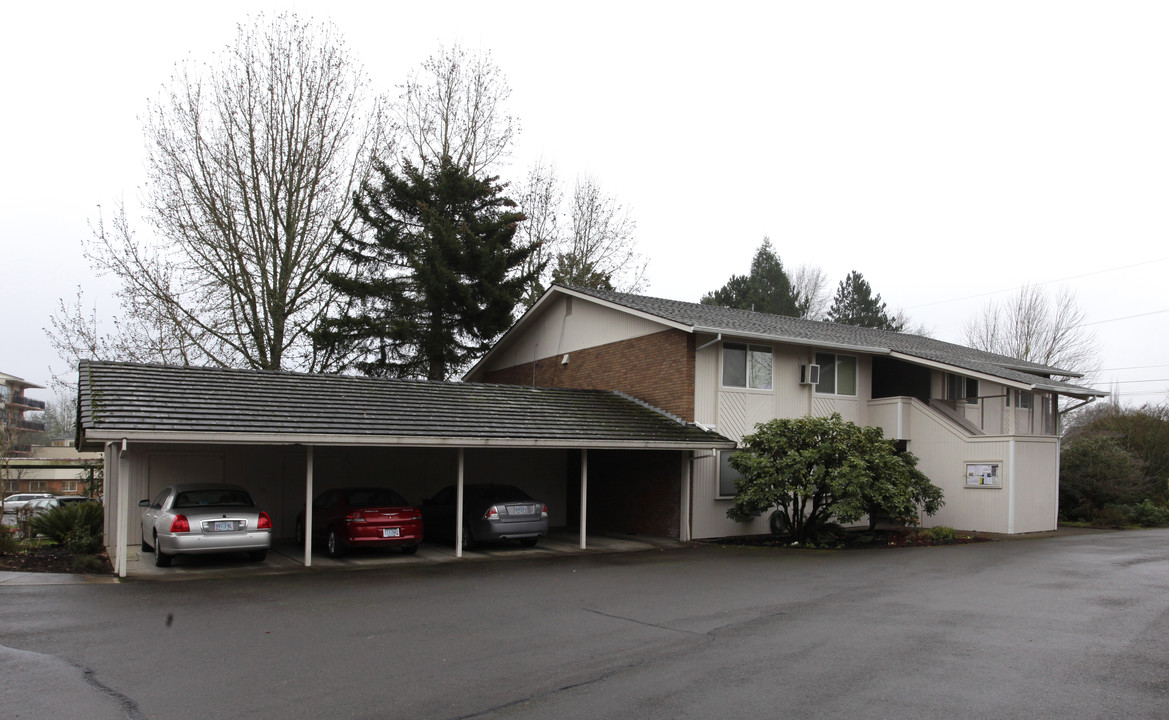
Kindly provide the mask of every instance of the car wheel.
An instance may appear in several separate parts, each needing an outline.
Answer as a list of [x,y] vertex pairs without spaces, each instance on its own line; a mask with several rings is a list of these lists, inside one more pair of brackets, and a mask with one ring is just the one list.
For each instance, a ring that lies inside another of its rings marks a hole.
[[418,547],[417,545],[409,545],[405,546],[402,546],[402,552],[407,555],[413,555],[417,553]]
[[468,524],[464,524],[462,535],[462,550],[467,551],[474,550],[478,545],[478,544],[474,537]]
[[156,535],[154,538],[155,567],[170,567],[172,562],[172,557],[163,553],[160,546]]
[[539,538],[537,537],[530,537],[526,538],[520,538],[520,544],[524,547],[530,548],[537,545]]
[[295,526],[295,533],[294,531],[295,542],[299,545],[303,545],[305,540],[304,533],[304,528],[302,523],[298,520]]
[[265,560],[267,555],[268,550],[264,549],[266,550],[250,551],[248,554],[249,559],[256,562],[261,562]]
[[142,552],[152,552],[153,548],[146,542],[144,538],[141,541],[141,548],[140,548]]
[[345,551],[343,542],[333,527],[330,527],[327,532],[326,539],[326,545],[327,555],[332,558],[339,558],[343,556]]

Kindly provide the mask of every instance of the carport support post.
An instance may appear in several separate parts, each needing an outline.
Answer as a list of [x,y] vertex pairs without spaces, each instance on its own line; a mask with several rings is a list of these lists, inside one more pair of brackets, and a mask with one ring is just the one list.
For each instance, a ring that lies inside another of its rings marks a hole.
[[306,445],[306,475],[304,535],[304,567],[311,567],[312,534],[310,530],[313,526],[313,507],[312,503],[313,495],[314,445]]
[[117,478],[117,490],[116,501],[117,505],[116,524],[116,545],[115,560],[116,570],[119,577],[127,577],[127,558],[129,499],[129,480],[126,461],[127,447],[127,441],[123,439],[118,457]]
[[457,482],[456,513],[455,552],[456,558],[462,558],[463,528],[464,470],[464,448],[458,448],[457,453]]
[[587,506],[588,463],[588,449],[581,449],[581,491],[580,506],[581,510],[580,515],[580,539],[579,546],[581,550],[586,549]]

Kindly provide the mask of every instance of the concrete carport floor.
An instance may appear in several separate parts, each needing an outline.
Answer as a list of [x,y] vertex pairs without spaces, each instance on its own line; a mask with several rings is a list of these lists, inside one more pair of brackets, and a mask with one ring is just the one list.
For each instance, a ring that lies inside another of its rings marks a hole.
[[163,568],[154,566],[154,554],[133,545],[127,549],[127,580],[163,581],[232,576],[250,576],[258,574],[280,574],[304,572],[358,570],[402,566],[431,565],[459,561],[500,561],[538,557],[642,551],[667,547],[678,547],[680,543],[672,539],[610,535],[589,535],[588,549],[580,549],[579,535],[565,531],[542,538],[535,547],[526,548],[514,542],[482,545],[457,557],[453,545],[427,541],[421,544],[416,554],[407,555],[395,549],[353,549],[341,558],[329,558],[322,547],[314,551],[311,568],[303,565],[303,547],[291,541],[277,541],[263,562],[249,561],[243,553],[216,555],[187,555],[174,557],[172,566]]

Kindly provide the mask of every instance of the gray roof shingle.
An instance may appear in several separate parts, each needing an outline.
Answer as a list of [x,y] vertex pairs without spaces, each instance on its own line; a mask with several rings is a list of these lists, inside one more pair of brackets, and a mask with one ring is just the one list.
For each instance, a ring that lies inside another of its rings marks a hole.
[[484,444],[507,446],[709,448],[734,446],[732,442],[713,432],[685,423],[618,393],[454,382],[435,382],[328,375],[137,364],[85,360],[79,366],[79,444],[90,446],[122,437],[216,436],[221,441],[246,441],[247,436],[285,436],[288,442],[329,441],[339,444],[432,444],[452,440],[472,439]]
[[858,351],[886,354],[890,351],[988,375],[1031,385],[1037,388],[1077,396],[1102,396],[1106,393],[1050,378],[1050,376],[1079,376],[1065,370],[983,351],[918,335],[782,316],[764,313],[601,290],[562,286],[567,290],[687,326],[696,331],[765,337],[781,342],[799,343],[828,348],[848,348]]

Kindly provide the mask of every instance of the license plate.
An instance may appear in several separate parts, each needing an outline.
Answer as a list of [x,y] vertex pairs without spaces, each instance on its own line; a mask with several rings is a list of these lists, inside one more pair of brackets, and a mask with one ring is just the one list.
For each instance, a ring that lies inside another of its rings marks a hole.
[[531,506],[512,506],[509,511],[509,514],[520,515],[531,514]]
[[400,536],[400,528],[387,528],[382,530],[383,536],[385,538],[396,537]]
[[229,532],[235,530],[235,521],[216,521],[212,523],[212,532]]

